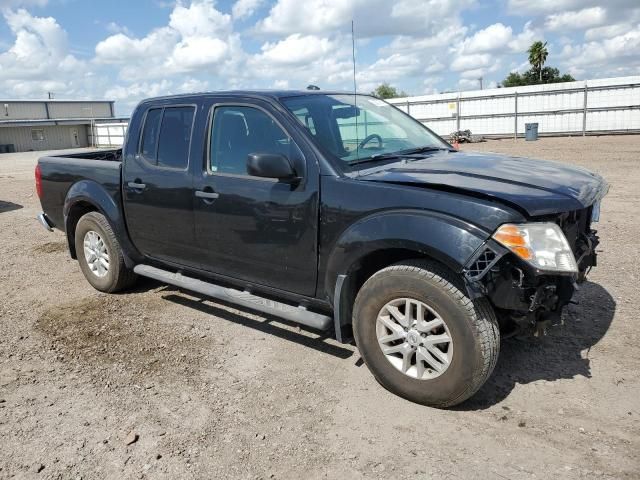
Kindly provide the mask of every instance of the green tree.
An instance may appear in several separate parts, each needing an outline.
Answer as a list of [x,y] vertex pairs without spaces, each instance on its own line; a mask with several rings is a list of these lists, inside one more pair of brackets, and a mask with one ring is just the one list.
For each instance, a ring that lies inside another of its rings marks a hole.
[[539,74],[533,68],[522,74],[512,71],[502,83],[502,86],[507,87],[523,86],[528,85],[569,82],[576,80],[569,74],[560,75],[558,68],[548,67],[544,67]]
[[528,50],[529,60],[532,66],[529,70],[523,73],[511,72],[502,82],[502,87],[510,87],[541,84],[569,82],[576,80],[569,74],[565,74],[561,75],[559,69],[552,67],[542,67],[546,61],[548,56],[547,44],[540,41],[535,41]]
[[386,99],[402,97],[406,97],[409,95],[403,91],[397,91],[396,87],[392,86],[388,83],[385,82],[380,85],[371,93],[372,95],[382,99]]
[[511,72],[502,82],[502,87],[511,87],[522,86],[526,85],[524,77],[520,73],[516,72]]
[[542,83],[542,70],[543,66],[547,59],[548,55],[548,51],[546,47],[547,43],[548,42],[536,41],[529,47],[528,51],[529,57],[528,56],[529,62],[534,70],[539,73],[539,82]]

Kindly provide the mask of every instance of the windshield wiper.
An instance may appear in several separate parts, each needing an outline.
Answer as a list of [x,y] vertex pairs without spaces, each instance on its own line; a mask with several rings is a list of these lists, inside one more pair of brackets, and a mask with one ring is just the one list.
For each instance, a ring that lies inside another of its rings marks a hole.
[[445,147],[424,146],[422,147],[418,147],[411,149],[403,150],[395,152],[391,152],[376,154],[371,156],[348,163],[351,165],[356,165],[383,160],[394,159],[417,159],[414,155],[433,151],[453,151],[449,148]]
[[424,153],[432,151],[451,151],[451,148],[444,147],[428,146],[422,146],[424,147],[419,147],[398,152],[404,155],[408,155],[415,154]]
[[357,165],[379,161],[383,160],[405,158],[413,158],[413,157],[400,153],[380,153],[382,154],[377,154],[351,162],[349,162],[349,165]]

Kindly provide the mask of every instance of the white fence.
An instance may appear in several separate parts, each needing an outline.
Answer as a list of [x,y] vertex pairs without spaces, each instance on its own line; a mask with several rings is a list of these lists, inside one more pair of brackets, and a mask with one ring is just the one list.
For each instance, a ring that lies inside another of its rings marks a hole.
[[93,145],[97,147],[119,147],[123,145],[128,123],[124,122],[112,123],[97,123],[92,127],[95,133]]
[[539,134],[561,134],[628,133],[640,131],[640,76],[625,77],[541,85],[458,92],[389,100],[394,104],[444,137],[457,130],[471,130],[472,134],[503,136],[524,136],[526,123],[538,123]]

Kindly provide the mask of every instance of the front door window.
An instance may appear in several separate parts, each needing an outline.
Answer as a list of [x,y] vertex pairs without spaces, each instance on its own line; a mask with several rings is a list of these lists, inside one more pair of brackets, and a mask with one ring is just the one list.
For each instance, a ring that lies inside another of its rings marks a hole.
[[213,126],[210,137],[210,166],[211,172],[227,174],[247,175],[246,164],[248,155],[252,153],[278,153],[290,157],[291,139],[287,134],[275,121],[271,116],[257,108],[244,106],[220,106],[214,110]]

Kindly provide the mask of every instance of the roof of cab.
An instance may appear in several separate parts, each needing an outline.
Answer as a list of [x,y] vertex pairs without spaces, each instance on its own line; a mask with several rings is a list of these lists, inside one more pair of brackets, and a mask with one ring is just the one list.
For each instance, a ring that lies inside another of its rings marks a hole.
[[163,96],[148,98],[142,102],[164,100],[179,98],[187,98],[213,96],[238,97],[244,97],[248,96],[256,98],[275,99],[286,97],[313,95],[336,95],[353,94],[353,92],[343,91],[304,90],[264,90],[257,89],[253,90],[241,90],[215,91],[191,93]]

